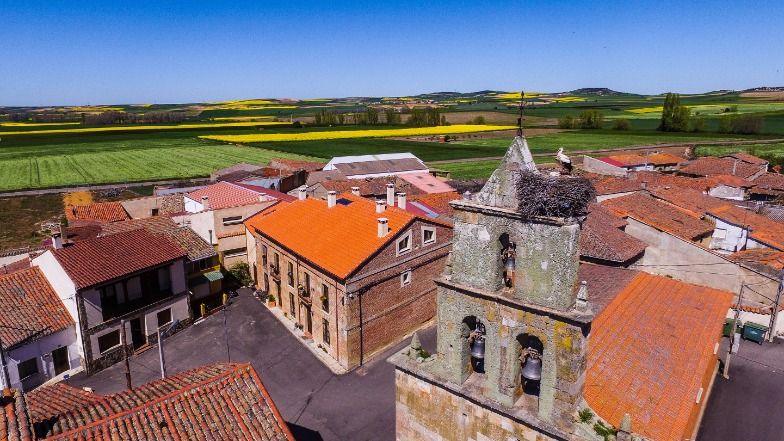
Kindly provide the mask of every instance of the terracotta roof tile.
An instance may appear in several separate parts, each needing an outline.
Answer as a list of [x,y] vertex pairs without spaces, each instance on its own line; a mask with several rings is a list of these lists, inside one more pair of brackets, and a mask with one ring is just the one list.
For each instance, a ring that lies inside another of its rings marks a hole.
[[618,427],[625,413],[632,415],[634,432],[658,441],[676,441],[690,436],[692,422],[701,407],[695,402],[700,388],[708,387],[703,382],[710,374],[716,362],[714,347],[720,338],[721,328],[732,299],[731,293],[681,282],[669,278],[638,272],[628,284],[593,321],[589,344],[585,391],[585,399],[596,413],[611,424]]
[[80,388],[73,387],[62,382],[43,386],[26,393],[28,407],[31,419],[34,423],[38,423],[68,412],[76,408],[84,407],[97,402],[103,400],[103,396],[90,392]]
[[194,261],[217,255],[215,249],[190,228],[177,225],[174,221],[166,217],[157,216],[148,218],[136,219],[104,225],[99,236],[107,236],[140,229],[144,229],[152,233],[165,236],[187,253],[188,260]]
[[759,248],[757,249],[749,249],[733,253],[727,256],[732,261],[745,264],[766,273],[781,274],[784,269],[784,252],[765,248]]
[[0,398],[0,430],[0,439],[10,441],[31,441],[35,439],[33,430],[28,417],[25,396],[19,390],[13,389],[7,389]]
[[731,205],[724,205],[707,211],[707,213],[711,216],[721,219],[734,225],[750,229],[750,237],[755,240],[780,251],[784,251],[784,222],[779,222],[758,214],[746,209]]
[[679,172],[685,174],[700,176],[727,175],[738,176],[744,178],[748,178],[764,170],[760,165],[749,164],[749,163],[731,158],[702,157],[691,161],[686,165],[680,168]]
[[[338,202],[333,208],[328,208],[326,201],[310,198],[303,201],[295,201],[276,209],[258,214],[244,222],[247,228],[261,233],[336,276],[345,279],[374,253],[382,247],[412,222],[416,216],[395,207],[388,207],[384,213],[376,213],[375,202],[346,193],[338,196]],[[389,233],[383,238],[378,238],[378,225],[377,218],[388,218]]]
[[299,160],[289,159],[275,159],[270,162],[270,166],[286,170],[294,171],[303,170],[310,172],[320,170],[324,167],[325,163],[310,161]]
[[292,196],[282,192],[255,185],[240,182],[236,182],[235,184],[246,189],[269,196],[272,198],[283,201],[288,202],[295,200],[296,198]]
[[453,191],[451,192],[425,194],[417,195],[411,198],[411,200],[423,202],[445,216],[450,217],[453,215],[453,209],[449,203],[449,202],[463,198],[459,193]]
[[734,158],[750,164],[757,165],[764,165],[768,164],[768,161],[745,152],[739,152],[723,156],[724,157]]
[[656,199],[647,194],[635,193],[603,201],[602,205],[615,214],[624,218],[631,217],[655,228],[660,230],[688,240],[695,240],[712,233],[714,228],[711,223],[696,218],[677,208]]
[[708,181],[711,182],[712,186],[723,185],[740,188],[749,188],[754,185],[749,181],[743,178],[738,176],[726,175],[715,175],[707,178]]
[[682,158],[668,153],[655,153],[650,155],[630,154],[609,155],[607,156],[596,158],[599,160],[614,165],[622,167],[630,167],[646,165],[647,164],[656,166],[675,165],[686,160]]
[[170,240],[163,236],[154,234],[144,229],[139,229],[120,234],[116,234],[79,242],[67,247],[52,252],[79,290],[84,288],[113,280],[135,272],[166,263],[187,256],[186,252]]
[[592,204],[589,208],[589,213],[584,224],[580,237],[580,257],[591,259],[624,264],[629,262],[642,255],[647,247],[646,243],[627,234],[620,229],[626,225],[625,221],[600,205]]
[[394,174],[402,172],[418,170],[427,171],[427,166],[422,163],[419,159],[413,158],[401,158],[397,159],[384,159],[367,161],[347,162],[334,163],[334,167],[346,176],[379,174]]
[[359,187],[360,195],[365,197],[378,196],[382,196],[386,194],[386,185],[390,183],[394,184],[396,193],[403,192],[409,197],[425,194],[427,193],[411,183],[406,181],[399,177],[389,176],[391,177],[385,177],[358,179],[351,179],[329,180],[321,181],[320,184],[328,191],[335,191],[339,194],[351,191],[352,187]]
[[95,203],[87,205],[78,205],[65,208],[66,217],[70,223],[81,221],[91,221],[101,223],[106,223],[126,220],[130,218],[120,202],[105,202],[101,203]]
[[68,328],[75,325],[74,321],[38,266],[8,274],[0,276],[0,327],[0,336],[6,349],[27,343]]
[[697,218],[701,218],[708,210],[729,204],[726,200],[709,196],[697,190],[669,187],[659,187],[650,189],[650,194],[655,198],[675,206],[685,211],[690,215]]
[[427,172],[418,172],[416,173],[407,173],[399,175],[398,177],[417,187],[420,190],[426,193],[445,193],[454,192],[453,188],[443,181],[433,176]]
[[257,192],[248,189],[233,183],[225,182],[221,181],[190,193],[185,196],[197,202],[201,202],[202,197],[209,197],[209,208],[214,210],[232,207],[257,204],[261,203],[260,196],[266,198],[266,196],[262,196]]
[[159,439],[264,440],[294,440],[292,435],[255,371],[249,364],[214,364],[188,371],[146,384],[129,391],[101,397],[99,401],[93,401],[93,397],[80,396],[75,399],[73,408],[68,408],[40,403],[39,399],[49,399],[61,390],[53,390],[31,396],[31,407],[39,417],[58,411],[51,419],[36,418],[35,425],[37,431],[45,435],[47,440],[72,440]]
[[784,174],[774,173],[769,172],[763,174],[751,181],[753,185],[751,192],[758,194],[766,194],[776,196],[784,195]]

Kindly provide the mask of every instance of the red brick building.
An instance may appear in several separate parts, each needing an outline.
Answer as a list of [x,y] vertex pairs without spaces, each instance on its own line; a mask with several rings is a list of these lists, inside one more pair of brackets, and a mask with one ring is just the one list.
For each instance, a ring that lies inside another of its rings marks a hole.
[[435,312],[435,286],[432,279],[442,271],[451,246],[452,226],[440,220],[419,217],[398,207],[386,207],[383,202],[375,202],[351,194],[335,195],[333,191],[326,200],[309,198],[270,208],[245,222],[248,232],[255,238],[257,283],[282,310],[284,314],[345,368],[349,369],[360,365],[372,356],[416,329],[433,317]]

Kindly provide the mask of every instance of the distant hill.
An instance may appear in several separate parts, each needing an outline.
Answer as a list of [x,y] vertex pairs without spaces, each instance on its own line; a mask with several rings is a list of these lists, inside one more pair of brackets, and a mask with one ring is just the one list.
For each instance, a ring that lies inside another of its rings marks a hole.
[[582,88],[574,90],[567,93],[574,95],[602,96],[627,95],[630,93],[621,92],[617,91],[607,88]]
[[744,90],[743,92],[783,92],[784,90],[784,86],[773,87],[769,86],[764,86],[762,87],[758,87]]

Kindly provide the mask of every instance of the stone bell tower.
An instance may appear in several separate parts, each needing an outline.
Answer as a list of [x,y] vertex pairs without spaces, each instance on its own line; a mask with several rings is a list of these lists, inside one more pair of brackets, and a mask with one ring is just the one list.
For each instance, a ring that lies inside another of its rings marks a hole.
[[437,280],[437,353],[429,357],[419,349],[410,349],[389,359],[396,365],[398,439],[574,439],[576,415],[583,395],[588,337],[593,316],[584,298],[578,298],[577,274],[579,262],[580,207],[568,215],[549,212],[532,215],[526,204],[540,203],[546,191],[529,194],[520,189],[521,176],[563,189],[581,180],[565,176],[543,176],[536,168],[524,137],[518,134],[502,162],[482,190],[471,198],[451,202],[455,212],[453,247],[450,264]]

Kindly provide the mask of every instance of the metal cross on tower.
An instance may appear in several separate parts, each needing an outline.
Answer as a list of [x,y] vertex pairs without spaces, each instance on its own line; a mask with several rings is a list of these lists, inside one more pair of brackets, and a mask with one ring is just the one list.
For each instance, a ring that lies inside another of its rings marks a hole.
[[522,138],[523,134],[523,114],[525,102],[525,95],[524,91],[521,91],[521,97],[519,107],[519,114],[518,121],[517,136]]

